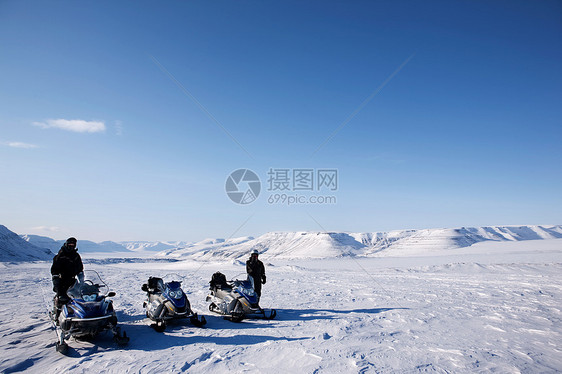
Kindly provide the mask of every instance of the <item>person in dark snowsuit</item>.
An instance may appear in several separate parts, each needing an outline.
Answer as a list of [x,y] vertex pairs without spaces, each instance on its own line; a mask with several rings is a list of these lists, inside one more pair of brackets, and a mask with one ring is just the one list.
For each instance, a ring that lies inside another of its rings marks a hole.
[[259,252],[257,250],[253,250],[251,254],[250,258],[246,263],[246,268],[248,275],[252,277],[254,282],[254,289],[258,297],[258,302],[261,296],[261,292],[262,284],[265,284],[266,282],[265,268],[263,263],[258,259]]
[[67,291],[76,281],[75,277],[78,276],[78,281],[83,282],[84,278],[83,269],[83,264],[80,256],[77,251],[77,240],[71,236],[61,248],[58,253],[53,259],[51,270],[53,285],[53,291],[57,293],[55,300],[55,304],[57,311],[56,318],[60,312],[60,308],[70,300],[67,295]]

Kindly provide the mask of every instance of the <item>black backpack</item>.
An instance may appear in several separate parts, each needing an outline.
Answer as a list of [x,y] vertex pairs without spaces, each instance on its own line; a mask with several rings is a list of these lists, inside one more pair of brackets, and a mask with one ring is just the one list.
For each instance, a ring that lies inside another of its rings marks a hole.
[[215,272],[212,276],[210,283],[209,281],[211,289],[214,288],[225,288],[227,287],[227,283],[226,276],[220,272]]
[[164,287],[162,279],[157,277],[149,277],[148,281],[147,283],[142,285],[141,289],[146,292],[151,293],[153,293],[162,292]]

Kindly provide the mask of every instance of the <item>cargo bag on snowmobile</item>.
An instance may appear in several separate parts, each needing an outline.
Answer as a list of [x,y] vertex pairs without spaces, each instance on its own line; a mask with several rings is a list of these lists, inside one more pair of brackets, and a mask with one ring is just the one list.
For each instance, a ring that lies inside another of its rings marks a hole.
[[223,273],[219,272],[215,272],[212,276],[210,283],[210,289],[214,289],[216,288],[221,289],[230,288],[227,282],[226,277]]

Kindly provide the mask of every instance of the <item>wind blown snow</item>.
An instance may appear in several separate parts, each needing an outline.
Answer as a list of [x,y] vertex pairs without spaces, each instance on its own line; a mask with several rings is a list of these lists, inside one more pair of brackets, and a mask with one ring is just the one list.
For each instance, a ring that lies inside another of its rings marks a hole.
[[[423,256],[292,260],[263,256],[268,277],[260,305],[277,309],[278,317],[274,320],[249,320],[233,323],[209,312],[205,299],[211,274],[220,270],[230,278],[245,277],[243,262],[222,260],[213,262],[179,261],[140,262],[109,259],[85,260],[86,268],[96,270],[117,294],[114,300],[120,324],[131,338],[130,346],[120,350],[107,334],[90,341],[70,341],[70,353],[65,357],[55,351],[55,334],[47,315],[52,296],[48,262],[3,263],[0,267],[1,284],[0,295],[5,302],[1,304],[0,372],[122,372],[145,373],[159,372],[222,373],[245,372],[359,373],[372,372],[463,372],[486,371],[511,372],[555,372],[562,368],[561,342],[562,338],[562,239],[515,242],[484,242],[468,247]],[[204,329],[186,324],[171,325],[163,334],[150,328],[142,307],[144,295],[140,288],[149,276],[161,276],[170,273],[178,274],[194,310],[206,316],[208,322]]]

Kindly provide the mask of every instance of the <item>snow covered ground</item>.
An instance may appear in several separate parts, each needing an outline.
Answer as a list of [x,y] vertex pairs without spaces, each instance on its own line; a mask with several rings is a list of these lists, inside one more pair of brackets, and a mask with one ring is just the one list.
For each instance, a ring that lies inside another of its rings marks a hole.
[[[463,372],[556,372],[562,368],[562,239],[517,242],[483,242],[467,247],[402,257],[345,258],[296,260],[269,258],[263,255],[269,282],[263,288],[262,306],[277,308],[278,318],[271,321],[246,321],[236,324],[208,313],[205,298],[211,274],[219,269],[230,278],[244,272],[244,266],[236,261],[199,263],[192,260],[175,262],[124,262],[114,259],[90,261],[86,267],[97,271],[117,294],[114,300],[120,322],[132,340],[126,349],[117,348],[108,334],[92,342],[70,340],[71,349],[68,357],[60,355],[54,349],[55,335],[47,316],[45,303],[50,301],[49,263],[0,263],[1,288],[0,324],[0,372],[7,373],[22,371],[52,373],[112,372],[153,373],[167,372],[220,373],[268,373]],[[150,329],[142,309],[143,293],[140,288],[150,275],[161,276],[170,273],[178,273],[185,278],[183,285],[195,310],[207,316],[206,328],[200,329],[187,325],[170,326],[163,334]]]

